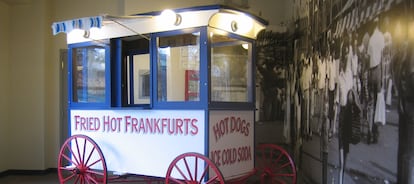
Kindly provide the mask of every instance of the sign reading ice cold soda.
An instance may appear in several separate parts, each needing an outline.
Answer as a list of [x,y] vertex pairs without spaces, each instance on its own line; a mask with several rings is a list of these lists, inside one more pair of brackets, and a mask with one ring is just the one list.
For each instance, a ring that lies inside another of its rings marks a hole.
[[254,116],[254,111],[210,111],[209,118],[209,157],[219,168],[223,175],[226,179],[234,177],[243,173],[248,173],[254,169]]

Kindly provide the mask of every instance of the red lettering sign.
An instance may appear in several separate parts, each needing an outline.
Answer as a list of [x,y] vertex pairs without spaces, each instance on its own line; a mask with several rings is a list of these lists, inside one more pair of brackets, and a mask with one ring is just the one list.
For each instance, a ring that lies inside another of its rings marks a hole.
[[245,136],[249,136],[249,131],[251,123],[239,117],[226,117],[221,120],[213,125],[213,131],[215,138],[216,142],[225,135],[238,133]]

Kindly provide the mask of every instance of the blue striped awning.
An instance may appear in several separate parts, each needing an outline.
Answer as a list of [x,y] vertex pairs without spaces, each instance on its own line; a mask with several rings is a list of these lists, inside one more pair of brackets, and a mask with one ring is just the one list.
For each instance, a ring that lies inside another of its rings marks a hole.
[[67,33],[75,29],[88,30],[91,28],[95,27],[100,28],[102,27],[103,17],[104,16],[96,16],[92,17],[88,17],[76,19],[65,21],[60,22],[56,22],[52,24],[53,35],[55,35],[62,32],[63,33]]

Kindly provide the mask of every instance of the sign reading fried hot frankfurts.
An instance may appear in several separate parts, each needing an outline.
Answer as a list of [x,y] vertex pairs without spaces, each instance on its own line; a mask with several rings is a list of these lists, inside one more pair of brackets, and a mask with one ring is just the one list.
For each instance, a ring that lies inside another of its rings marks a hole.
[[107,161],[108,170],[153,176],[164,177],[170,163],[177,156],[183,153],[189,152],[206,153],[205,120],[205,110],[122,110],[71,110],[70,115],[71,119],[70,123],[71,134],[81,134],[89,136],[95,141],[102,151]]

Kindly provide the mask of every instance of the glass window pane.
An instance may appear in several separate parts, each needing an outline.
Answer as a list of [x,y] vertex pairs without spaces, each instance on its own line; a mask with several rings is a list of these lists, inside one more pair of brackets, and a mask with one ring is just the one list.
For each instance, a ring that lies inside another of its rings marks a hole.
[[199,69],[199,33],[191,33],[189,34],[184,34],[158,38],[158,82],[158,101],[199,101],[199,83],[200,83],[198,75]]
[[138,55],[133,55],[132,57],[128,56],[127,59],[127,82],[128,100],[128,104],[150,104],[150,58],[149,54],[140,54]]
[[94,103],[100,103],[105,102],[105,48],[97,46],[89,46],[91,47],[74,48],[73,51],[73,100],[74,102],[87,103],[93,102]]
[[251,55],[249,49],[251,48],[251,44],[247,42],[244,42],[229,38],[225,36],[216,35],[212,37],[211,62],[211,101],[220,102],[251,102],[251,79],[252,75],[251,70]]

